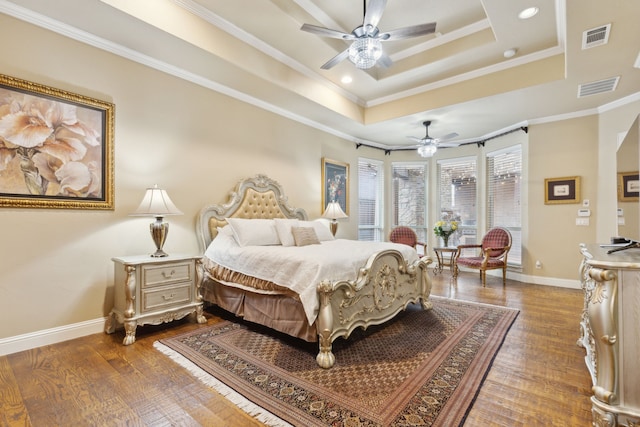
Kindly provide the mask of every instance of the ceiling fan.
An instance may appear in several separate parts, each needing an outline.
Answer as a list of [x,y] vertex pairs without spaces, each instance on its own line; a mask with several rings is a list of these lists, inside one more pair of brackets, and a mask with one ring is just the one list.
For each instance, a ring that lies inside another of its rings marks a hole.
[[438,147],[455,147],[461,145],[456,143],[442,143],[442,142],[456,137],[459,135],[454,132],[439,138],[433,138],[429,136],[429,126],[431,125],[431,121],[424,121],[423,124],[426,127],[425,136],[421,138],[418,137],[408,136],[408,138],[421,144],[411,148],[417,148],[418,153],[423,157],[430,157],[436,152]]
[[377,27],[386,6],[386,0],[370,0],[368,9],[365,0],[363,0],[364,8],[364,15],[363,24],[355,29],[350,33],[346,33],[339,31],[307,24],[302,25],[301,30],[316,34],[320,36],[340,39],[352,42],[349,47],[322,65],[321,69],[329,69],[348,58],[357,68],[364,69],[370,68],[377,64],[386,68],[392,65],[392,60],[383,52],[381,42],[397,40],[420,36],[435,32],[436,23],[429,23],[412,26],[381,33]]

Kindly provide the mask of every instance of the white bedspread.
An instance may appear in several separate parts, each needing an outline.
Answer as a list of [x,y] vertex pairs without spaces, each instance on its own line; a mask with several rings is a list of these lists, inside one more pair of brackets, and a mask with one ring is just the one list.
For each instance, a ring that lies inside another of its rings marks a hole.
[[414,248],[406,245],[387,242],[368,242],[339,239],[301,247],[269,246],[250,246],[240,247],[232,236],[218,235],[207,248],[204,255],[219,265],[235,271],[261,279],[270,281],[294,291],[300,296],[309,324],[314,324],[320,306],[315,288],[322,280],[352,280],[356,279],[359,268],[363,266],[372,254],[387,249],[395,249],[401,252],[409,264],[418,259],[418,255]]

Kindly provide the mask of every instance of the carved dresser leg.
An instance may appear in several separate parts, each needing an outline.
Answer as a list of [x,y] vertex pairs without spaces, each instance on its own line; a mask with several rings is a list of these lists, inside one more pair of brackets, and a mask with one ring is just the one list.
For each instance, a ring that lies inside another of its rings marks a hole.
[[123,341],[123,345],[129,345],[134,343],[136,338],[135,337],[136,330],[137,326],[137,321],[133,320],[125,320],[124,323],[125,333],[125,337]]

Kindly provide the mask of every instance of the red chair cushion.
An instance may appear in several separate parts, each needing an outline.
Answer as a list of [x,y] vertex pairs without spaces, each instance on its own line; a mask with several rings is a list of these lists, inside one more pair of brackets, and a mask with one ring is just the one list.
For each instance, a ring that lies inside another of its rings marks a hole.
[[[464,258],[460,258],[457,260],[457,264],[468,267],[475,268],[480,268],[485,257],[466,257]],[[500,259],[492,259],[490,258],[487,263],[487,268],[495,268],[502,267],[505,263]]]
[[391,242],[404,244],[410,246],[415,247],[417,242],[417,237],[415,233],[411,228],[405,227],[398,227],[391,231],[390,238]]

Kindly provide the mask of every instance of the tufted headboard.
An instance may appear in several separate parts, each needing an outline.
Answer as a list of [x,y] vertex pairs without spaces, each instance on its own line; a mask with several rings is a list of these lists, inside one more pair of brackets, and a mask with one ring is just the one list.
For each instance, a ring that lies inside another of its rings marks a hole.
[[244,179],[237,184],[235,190],[230,191],[228,201],[223,204],[214,204],[206,206],[199,213],[197,223],[197,233],[203,252],[217,234],[217,228],[227,224],[226,218],[245,218],[249,219],[258,218],[266,219],[279,218],[294,218],[307,220],[306,210],[289,206],[283,190],[280,184],[265,175],[256,175],[255,177]]

